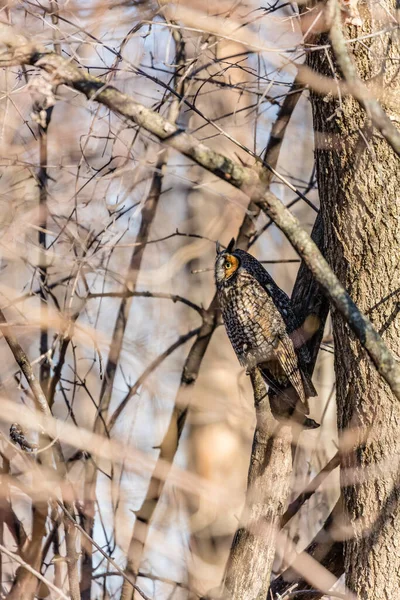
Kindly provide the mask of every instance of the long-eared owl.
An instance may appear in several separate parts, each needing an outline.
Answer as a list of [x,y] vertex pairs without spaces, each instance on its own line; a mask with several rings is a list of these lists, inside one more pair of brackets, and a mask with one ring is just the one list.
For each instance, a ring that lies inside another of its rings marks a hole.
[[[309,412],[307,398],[317,395],[307,371],[308,354],[299,321],[292,308],[290,299],[278,286],[259,261],[245,251],[239,249],[233,250],[233,239],[227,249],[217,253],[215,268],[215,277],[219,302],[226,330],[233,347],[241,365],[248,370],[258,366],[263,377],[269,388],[270,397],[279,397],[279,405],[286,404],[287,414],[295,412],[305,415]],[[319,426],[311,419],[305,419],[304,423],[309,427]]]

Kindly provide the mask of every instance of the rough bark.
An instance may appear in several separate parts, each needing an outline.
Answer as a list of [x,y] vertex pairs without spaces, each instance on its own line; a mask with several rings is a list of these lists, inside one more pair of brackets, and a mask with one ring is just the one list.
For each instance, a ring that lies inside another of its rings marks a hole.
[[224,583],[226,596],[235,600],[260,600],[266,598],[269,585],[269,575],[275,553],[276,535],[281,515],[284,511],[289,490],[292,467],[291,451],[292,437],[291,427],[287,425],[279,425],[273,417],[269,407],[269,399],[266,393],[265,383],[257,369],[252,375],[257,422],[254,438],[249,470],[245,509],[241,519],[242,523],[235,535],[227,566]]
[[[399,201],[400,165],[398,158],[385,140],[372,126],[365,112],[353,98],[347,97],[341,101],[313,96],[312,101],[317,150],[316,155],[320,196],[325,232],[325,254],[333,269],[360,309],[367,314],[390,348],[397,353],[400,332],[399,307],[400,272],[398,265],[400,250],[400,205]],[[342,480],[345,508],[352,524],[353,536],[345,545],[345,563],[348,587],[364,600],[398,600],[400,596],[399,576],[400,570],[400,503],[399,470],[400,440],[399,433],[400,407],[389,387],[378,375],[367,355],[337,310],[333,310],[338,414],[338,424],[341,432],[353,428],[354,432],[348,453],[342,453]],[[398,62],[389,59],[399,55],[400,46],[398,34],[387,34],[368,39],[364,44],[349,44],[360,78],[383,88],[387,97],[399,94]],[[384,10],[371,14],[365,6],[360,8],[364,34],[385,26],[388,12],[394,13],[395,2],[383,2]],[[325,53],[310,53],[309,64],[323,75],[332,73]],[[395,114],[388,103],[385,110],[399,123],[400,111]],[[360,32],[354,27],[345,32],[348,37],[354,37]],[[345,467],[352,469],[353,477],[346,475]]]

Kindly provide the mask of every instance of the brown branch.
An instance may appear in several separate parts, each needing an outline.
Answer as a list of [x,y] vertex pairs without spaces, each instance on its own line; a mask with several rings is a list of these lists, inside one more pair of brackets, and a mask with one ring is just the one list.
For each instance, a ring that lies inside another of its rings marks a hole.
[[49,405],[52,406],[54,402],[57,386],[61,378],[62,371],[65,361],[68,347],[71,339],[70,336],[63,336],[60,346],[58,361],[54,369],[53,375],[50,380],[48,388],[48,393]]
[[[71,522],[64,518],[65,537],[67,561],[67,568],[69,587],[70,595],[72,600],[81,600],[78,564],[79,554],[77,550],[77,540],[78,536],[76,527]],[[65,509],[73,510],[73,505],[65,502]]]
[[35,403],[37,409],[47,416],[51,416],[51,412],[45,395],[34,373],[31,365],[26,354],[23,350],[17,339],[14,335],[12,329],[8,324],[2,311],[0,309],[0,329],[5,339],[13,354],[15,359],[26,379],[33,396]]
[[356,67],[348,50],[346,44],[346,40],[343,34],[342,28],[341,7],[338,0],[328,0],[327,7],[327,20],[331,23],[330,36],[331,41],[336,60],[343,75],[350,92],[364,109],[374,125],[386,140],[399,157],[400,155],[400,133],[383,109],[379,102],[371,94],[371,93],[358,75]]
[[115,292],[90,293],[87,296],[88,299],[114,297],[119,298],[138,297],[147,298],[168,299],[175,303],[178,302],[182,303],[196,311],[202,316],[205,310],[200,306],[189,300],[179,295],[167,293],[147,291],[137,291],[125,290],[127,291]]
[[[19,600],[23,598],[27,600],[33,599],[36,593],[38,585],[37,577],[34,572],[40,571],[42,562],[42,555],[41,550],[42,542],[46,532],[46,524],[48,508],[47,502],[39,502],[32,506],[32,530],[29,542],[24,550],[24,564],[17,569],[11,588],[7,596],[7,600]],[[25,568],[25,561],[31,567]]]
[[24,528],[23,524],[17,516],[15,512],[12,507],[10,500],[4,499],[2,498],[0,502],[1,519],[7,526],[12,536],[20,551],[21,551],[27,542],[28,541],[28,537]]
[[[40,286],[41,312],[45,318],[45,313],[46,297],[45,288],[47,281],[47,264],[46,251],[47,243],[46,239],[47,219],[47,190],[48,178],[47,166],[48,148],[48,128],[50,124],[53,109],[53,105],[47,108],[35,102],[34,107],[35,114],[38,121],[39,141],[39,154],[40,166],[38,174],[39,196],[39,227],[38,238],[40,250],[39,272]],[[48,347],[48,331],[46,327],[42,327],[40,334],[40,344],[39,349],[40,355],[45,357],[40,364],[39,382],[46,395],[50,374],[50,364],[47,357]]]
[[[339,500],[326,521],[323,527],[317,534],[313,540],[303,552],[295,558],[293,564],[271,583],[268,598],[285,600],[290,597],[290,593],[299,589],[308,591],[308,594],[302,594],[301,598],[304,600],[317,600],[327,593],[328,589],[320,589],[319,594],[315,593],[316,584],[308,581],[301,567],[302,556],[311,557],[338,579],[339,579],[344,572],[344,546],[342,541],[335,541],[334,537],[331,533],[331,529],[335,519],[342,512],[341,500]],[[312,572],[308,574],[312,577]]]
[[18,552],[22,552],[28,540],[28,537],[23,524],[15,513],[10,500],[9,485],[9,478],[7,477],[10,473],[10,458],[1,452],[2,466],[0,469],[0,486],[1,490],[0,501],[0,518],[1,536],[3,537],[4,533],[3,528],[3,523],[6,524],[18,548]]
[[18,555],[14,553],[9,550],[4,546],[0,543],[0,552],[5,554],[9,557],[16,562],[21,565],[22,568],[26,570],[30,573],[36,578],[43,582],[45,585],[65,600],[69,600],[68,596],[64,594],[64,593],[61,589],[57,587],[48,580],[37,570],[33,568]]
[[251,375],[253,388],[257,422],[253,442],[248,478],[245,509],[241,519],[240,526],[235,535],[227,564],[223,585],[227,597],[233,600],[250,600],[266,598],[270,581],[270,573],[275,554],[276,538],[282,510],[289,492],[292,467],[291,447],[292,443],[292,431],[290,425],[278,423],[272,415],[264,380],[256,368]]
[[282,517],[281,522],[281,527],[283,527],[289,522],[291,518],[297,514],[303,505],[314,493],[321,485],[332,471],[340,465],[340,456],[338,451],[327,464],[308,484],[299,496],[294,500],[291,503]]

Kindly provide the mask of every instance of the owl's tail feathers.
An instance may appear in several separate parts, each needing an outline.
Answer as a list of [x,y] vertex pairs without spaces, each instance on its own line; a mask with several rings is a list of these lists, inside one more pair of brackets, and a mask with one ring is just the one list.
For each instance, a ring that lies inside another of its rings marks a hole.
[[317,422],[308,416],[309,411],[308,402],[301,402],[296,391],[292,386],[288,387],[283,390],[278,387],[269,377],[267,378],[263,372],[265,382],[269,385],[269,394],[271,410],[274,417],[279,420],[283,419],[287,419],[301,426],[302,429],[315,429],[321,426]]
[[309,410],[308,402],[307,399],[305,403],[298,401],[295,406],[290,418],[304,429],[315,429],[321,426],[313,419],[308,416]]
[[304,415],[300,413],[300,417],[302,417],[302,419],[300,422],[301,426],[305,429],[316,429],[320,427],[320,426],[321,425],[311,418]]
[[314,397],[318,396],[318,394],[312,382],[311,378],[308,374],[301,371],[301,376],[303,384],[305,394],[306,398]]

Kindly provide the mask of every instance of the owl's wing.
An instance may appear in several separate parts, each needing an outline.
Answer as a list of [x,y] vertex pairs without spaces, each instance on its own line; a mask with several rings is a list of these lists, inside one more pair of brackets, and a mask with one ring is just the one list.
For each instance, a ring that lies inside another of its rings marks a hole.
[[300,401],[306,404],[306,399],[303,382],[300,369],[299,368],[298,361],[293,344],[288,335],[277,337],[274,346],[274,353],[279,363],[291,384],[295,389],[299,397]]
[[294,347],[297,357],[297,358],[306,398],[318,396],[310,376],[307,372],[307,367],[310,362],[310,355],[306,343],[306,339],[303,332],[303,327],[297,324],[296,328],[289,335],[291,341]]

